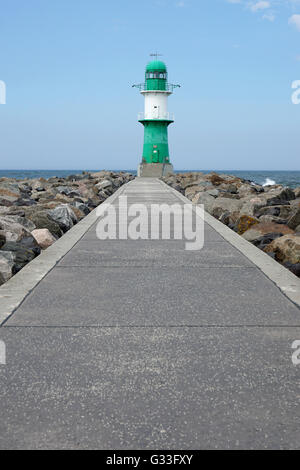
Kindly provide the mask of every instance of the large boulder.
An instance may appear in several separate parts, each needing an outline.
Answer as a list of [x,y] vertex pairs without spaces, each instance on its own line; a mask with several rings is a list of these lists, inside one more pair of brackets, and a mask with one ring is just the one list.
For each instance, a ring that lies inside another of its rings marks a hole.
[[96,187],[99,191],[105,189],[109,188],[112,189],[113,187],[113,182],[111,180],[107,179],[101,181],[95,185]]
[[253,216],[257,217],[257,211],[266,205],[265,200],[259,197],[253,197],[249,198],[245,198],[241,199],[242,205],[240,209],[240,214],[243,215]]
[[262,250],[263,250],[271,243],[276,239],[282,236],[282,234],[280,233],[269,233],[267,234],[262,236],[255,240],[253,243],[256,247]]
[[20,197],[21,196],[21,192],[17,184],[15,183],[4,182],[0,182],[0,205],[6,206],[10,206],[16,203]]
[[241,235],[249,229],[255,225],[259,224],[259,220],[257,218],[246,215],[243,215],[239,217],[236,223],[235,228],[236,232]]
[[72,202],[72,206],[73,206],[81,211],[84,215],[88,215],[90,213],[90,209],[89,209],[88,205],[78,200],[74,200],[76,201]]
[[71,198],[78,197],[80,196],[79,190],[78,192],[74,187],[66,186],[58,186],[56,189],[58,193],[65,195]]
[[300,225],[300,209],[297,209],[295,213],[288,219],[287,224],[291,229],[296,229],[297,226]]
[[[252,183],[243,183],[245,184],[241,184],[237,191],[241,198],[245,197],[250,196],[254,194],[257,194],[258,190],[256,186],[251,184]],[[264,191],[262,187],[262,192]],[[261,192],[260,190],[259,192]]]
[[273,195],[271,191],[266,195],[266,201],[268,206],[286,204],[287,202],[295,199],[295,193],[289,188],[284,188],[278,192],[276,191],[275,190]]
[[294,189],[294,193],[296,198],[300,198],[300,187],[298,187]]
[[16,255],[14,252],[10,251],[2,251],[1,249],[0,254],[0,285],[7,281],[8,280],[14,275],[16,271],[15,266],[16,259]]
[[47,211],[43,210],[45,211],[40,211],[34,212],[27,216],[32,220],[32,221],[37,229],[42,229],[46,228],[47,229],[57,238],[61,237],[63,233],[58,223],[57,223],[48,215]]
[[71,227],[72,228],[75,223],[77,223],[77,218],[75,214],[70,205],[66,204],[62,204],[53,209],[48,212],[49,216],[57,223],[62,230],[64,232],[68,231]]
[[95,198],[96,195],[99,190],[95,187],[95,190],[93,190],[94,185],[92,186],[91,186],[84,182],[80,181],[78,183],[78,191],[82,197],[89,199],[91,199]]
[[45,184],[45,180],[41,179],[37,179],[39,180],[34,180],[31,185],[32,190],[39,192],[41,192],[45,191],[46,187]]
[[30,219],[16,215],[6,215],[0,218],[3,221],[5,221],[9,223],[16,223],[21,225],[26,228],[30,232],[35,229],[35,225],[34,224]]
[[256,217],[260,218],[262,216],[269,215],[273,216],[278,217],[287,221],[295,211],[289,203],[285,205],[271,206],[264,206],[256,209],[255,212]]
[[268,215],[264,215],[260,217],[259,220],[260,223],[270,223],[285,224],[285,225],[287,224],[287,220],[276,216]]
[[1,230],[0,231],[0,250],[1,248],[5,243],[6,241],[6,238],[5,231]]
[[185,189],[184,193],[186,197],[192,200],[195,195],[200,192],[202,192],[204,191],[204,187],[203,186],[193,185],[194,186],[189,186],[189,187]]
[[290,263],[293,265],[300,263],[300,236],[295,235],[291,234],[287,234],[279,238],[278,238],[265,248],[265,251],[269,253],[271,252],[275,253],[275,259],[283,263]]
[[5,252],[3,251],[9,252],[13,252],[15,255],[14,268],[14,272],[18,272],[21,269],[29,262],[33,259],[40,253],[40,248],[38,253],[36,250],[34,250],[30,249],[23,245],[19,243],[13,242],[6,242],[4,246],[1,249],[0,253]]
[[197,193],[192,200],[192,201],[194,204],[203,205],[206,212],[210,213],[212,212],[213,205],[215,201],[215,198],[204,192],[205,193]]
[[281,224],[269,223],[260,223],[255,225],[245,232],[242,236],[245,239],[250,242],[254,243],[262,237],[268,234],[280,233],[282,235],[288,234],[292,234],[295,232],[285,225]]
[[236,199],[232,199],[221,197],[217,197],[219,198],[214,199],[212,206],[211,212],[214,217],[219,218],[225,212],[233,213],[235,212],[239,212],[240,209],[242,205],[241,201]]
[[16,242],[21,244],[27,247],[27,248],[35,250],[38,246],[35,240],[31,234],[29,230],[27,230],[24,226],[20,224],[6,219],[6,217],[0,217],[0,228],[5,234],[6,242]]
[[36,229],[31,232],[36,241],[41,249],[45,249],[52,245],[56,240],[56,239],[47,228],[42,228],[44,229]]

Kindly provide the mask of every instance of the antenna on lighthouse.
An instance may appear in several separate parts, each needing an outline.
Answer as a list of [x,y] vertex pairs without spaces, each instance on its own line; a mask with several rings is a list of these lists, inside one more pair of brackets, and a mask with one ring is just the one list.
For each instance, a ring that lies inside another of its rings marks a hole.
[[156,59],[157,60],[159,56],[162,56],[162,54],[160,54],[156,52],[157,53],[151,53],[150,55],[151,57],[155,57]]

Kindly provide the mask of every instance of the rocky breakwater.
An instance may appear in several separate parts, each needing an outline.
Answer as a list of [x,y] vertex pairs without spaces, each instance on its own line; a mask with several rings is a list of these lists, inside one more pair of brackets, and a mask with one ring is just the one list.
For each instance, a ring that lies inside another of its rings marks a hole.
[[203,204],[206,211],[250,242],[265,252],[300,277],[300,187],[293,189],[279,185],[262,186],[235,176],[214,173],[206,174],[198,173],[185,173],[172,175],[162,178],[166,183],[183,194],[195,204]]
[[11,178],[0,178],[0,285],[8,280],[41,252],[48,247],[111,195],[122,185],[132,180],[134,176],[128,173],[120,172],[101,171],[96,173],[85,172],[77,175],[71,175],[66,178],[55,177],[48,179],[30,179],[18,180]]

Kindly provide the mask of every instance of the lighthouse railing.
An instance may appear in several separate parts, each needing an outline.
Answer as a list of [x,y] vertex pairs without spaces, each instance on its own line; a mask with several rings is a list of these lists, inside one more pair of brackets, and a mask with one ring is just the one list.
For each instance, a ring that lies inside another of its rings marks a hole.
[[156,116],[154,118],[152,113],[139,112],[141,113],[138,113],[138,119],[139,121],[146,120],[167,120],[174,121],[174,113],[167,112],[165,113],[161,113],[161,112]]
[[164,91],[173,92],[175,88],[180,88],[180,85],[166,83],[164,89],[162,90],[150,90],[146,83],[142,83],[140,84],[135,84],[131,86],[137,88],[142,92],[143,91],[157,91],[162,92]]

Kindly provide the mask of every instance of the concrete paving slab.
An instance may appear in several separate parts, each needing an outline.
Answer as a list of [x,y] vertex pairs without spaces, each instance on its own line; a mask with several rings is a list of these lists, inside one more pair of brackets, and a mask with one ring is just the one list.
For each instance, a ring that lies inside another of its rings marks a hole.
[[215,244],[211,243],[206,243],[201,251],[187,251],[185,248],[185,242],[181,241],[161,241],[150,242],[141,240],[137,243],[131,240],[91,240],[86,238],[77,243],[74,247],[58,264],[59,267],[73,266],[110,266],[163,267],[174,266],[193,267],[197,266],[208,267],[219,267],[230,266],[235,267],[245,266],[254,267],[254,265],[243,255],[228,244],[224,243]]
[[128,267],[105,268],[101,267],[58,267],[51,271],[26,299],[8,321],[6,325],[49,326],[118,326],[205,325],[300,325],[300,317],[298,308],[288,301],[282,293],[258,270],[248,267],[224,267],[199,268],[182,267],[178,270],[173,267],[140,268]]
[[300,328],[115,328],[1,328],[1,337],[7,344],[7,366],[0,366],[1,395],[0,418],[0,449],[246,449],[300,449],[299,382],[299,370],[291,361],[291,344],[300,334]]

